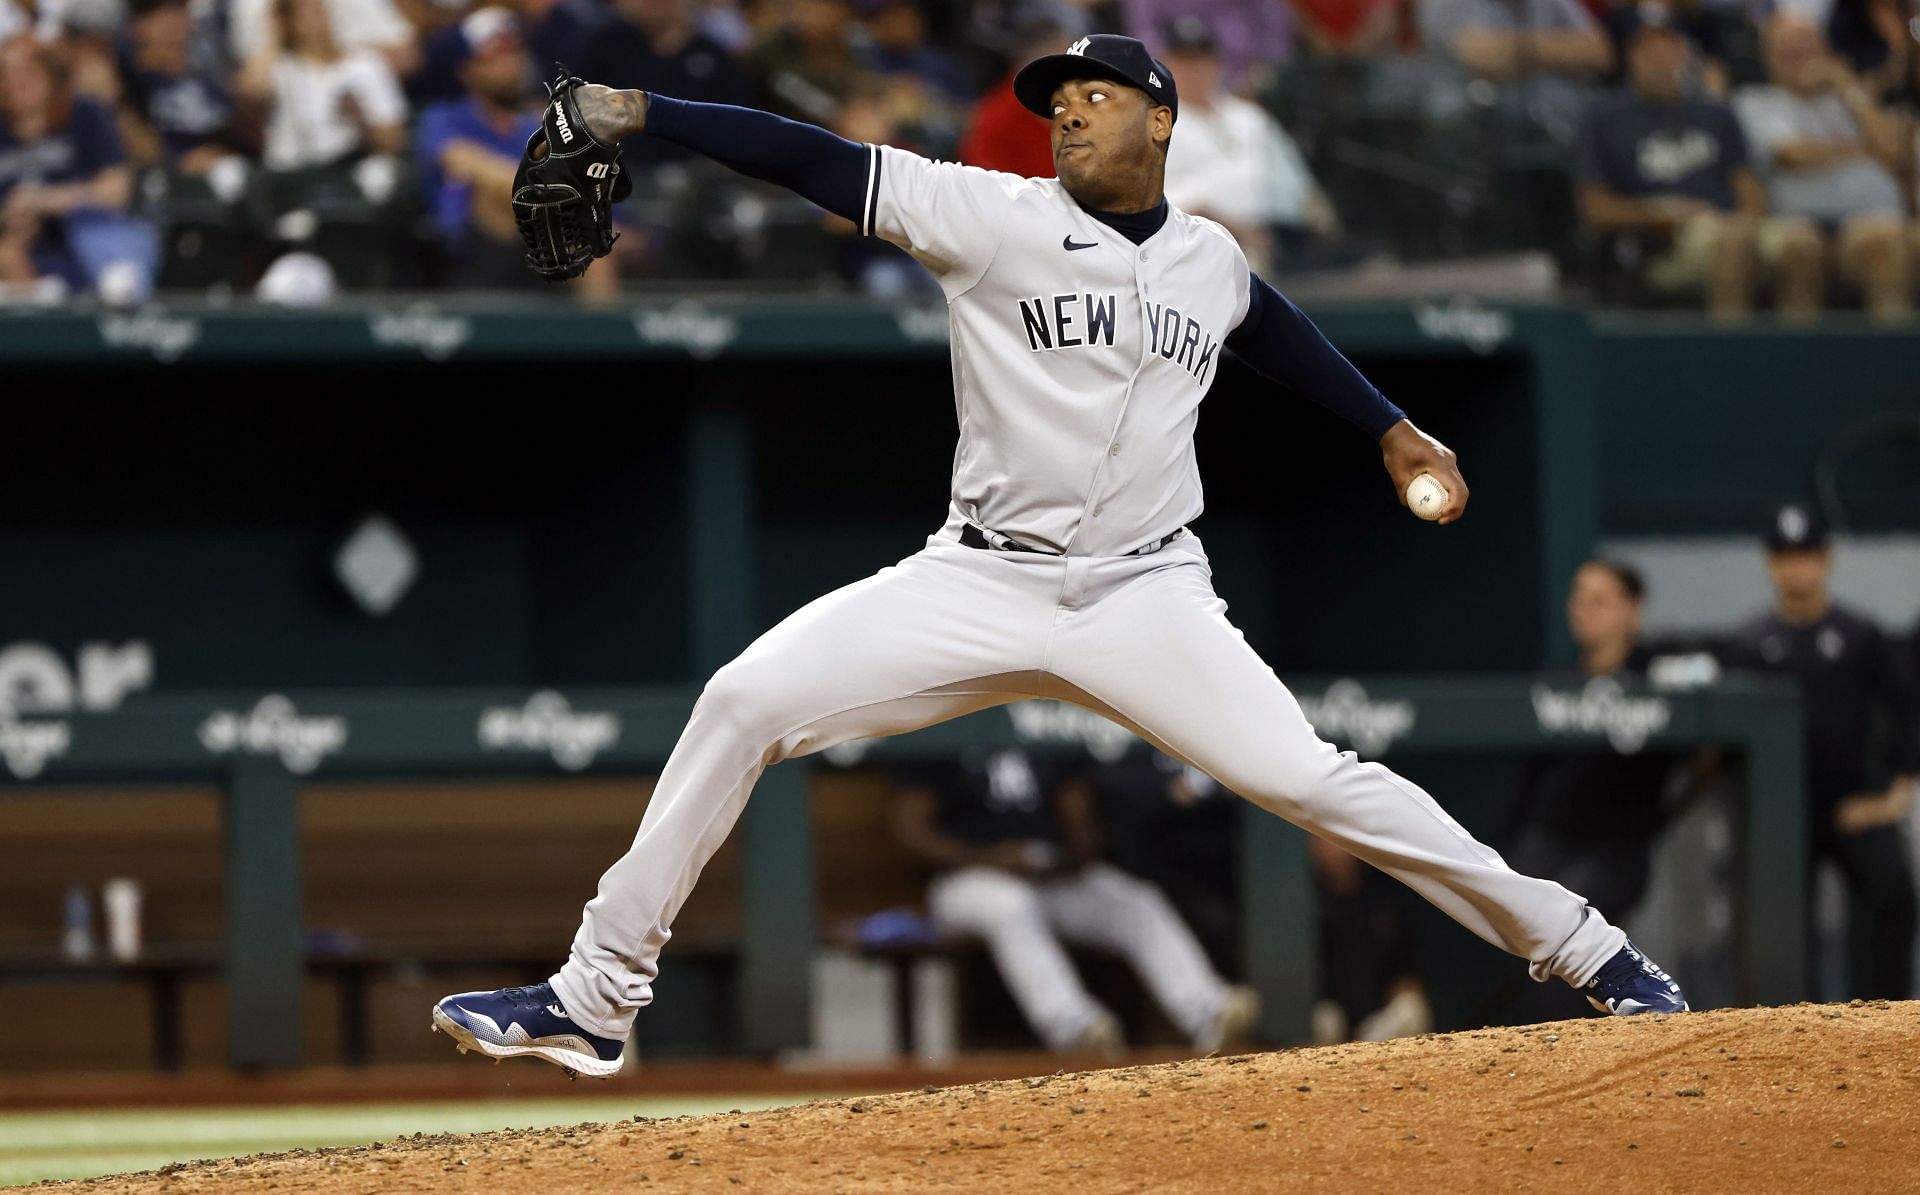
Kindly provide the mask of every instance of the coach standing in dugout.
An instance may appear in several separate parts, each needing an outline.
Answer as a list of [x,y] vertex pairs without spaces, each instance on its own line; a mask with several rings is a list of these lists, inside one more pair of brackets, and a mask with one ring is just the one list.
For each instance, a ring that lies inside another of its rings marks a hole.
[[[1683,755],[1646,748],[1629,754],[1606,747],[1585,751],[1554,751],[1528,757],[1516,786],[1504,855],[1514,867],[1555,880],[1623,919],[1639,906],[1648,885],[1654,843],[1669,817],[1668,794],[1677,787]],[[1635,568],[1597,557],[1586,561],[1576,570],[1565,606],[1569,630],[1579,652],[1579,675],[1548,678],[1576,685],[1596,681],[1643,682],[1654,653],[1643,640],[1644,578]],[[1587,1004],[1545,985],[1524,985],[1514,1015],[1529,1020],[1563,1019],[1588,1013]],[[1516,989],[1503,983],[1499,998]]]
[[1849,894],[1851,996],[1904,999],[1912,995],[1916,906],[1915,883],[1903,824],[1912,805],[1916,775],[1920,773],[1920,719],[1894,644],[1870,619],[1833,601],[1828,588],[1832,557],[1827,527],[1809,507],[1792,503],[1779,509],[1765,541],[1775,600],[1773,609],[1740,627],[1725,644],[1720,656],[1725,666],[1791,674],[1798,680],[1803,704],[1810,851],[1814,862],[1829,858],[1843,871]]
[[[1517,868],[1554,879],[1625,920],[1639,904],[1647,886],[1653,842],[1666,820],[1665,794],[1680,757],[1673,752],[1643,750],[1628,754],[1610,748],[1596,751],[1558,751],[1529,758],[1517,789],[1508,857]],[[1643,580],[1637,569],[1615,562],[1591,558],[1577,569],[1567,600],[1568,627],[1580,653],[1580,680],[1643,681],[1652,653],[1642,641]]]

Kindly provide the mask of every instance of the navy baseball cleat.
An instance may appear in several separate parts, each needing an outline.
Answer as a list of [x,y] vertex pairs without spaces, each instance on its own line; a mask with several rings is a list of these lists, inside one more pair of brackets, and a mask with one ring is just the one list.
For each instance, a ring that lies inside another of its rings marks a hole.
[[1676,1013],[1689,1011],[1689,1006],[1679,985],[1629,940],[1600,970],[1582,990],[1595,1009],[1619,1016],[1627,1016],[1645,1013]]
[[448,1033],[457,1043],[462,1054],[474,1049],[496,1060],[521,1056],[535,1057],[561,1067],[572,1078],[576,1073],[606,1079],[622,1069],[624,1042],[589,1034],[575,1025],[549,983],[452,995],[438,1002],[432,1010],[431,1029]]

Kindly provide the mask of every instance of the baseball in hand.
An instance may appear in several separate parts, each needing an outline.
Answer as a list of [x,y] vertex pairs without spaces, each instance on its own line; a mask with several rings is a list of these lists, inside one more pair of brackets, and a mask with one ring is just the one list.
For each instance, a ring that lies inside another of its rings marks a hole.
[[1421,519],[1430,521],[1438,519],[1444,511],[1449,499],[1448,491],[1436,481],[1431,474],[1421,473],[1414,477],[1407,487],[1405,498],[1408,508]]

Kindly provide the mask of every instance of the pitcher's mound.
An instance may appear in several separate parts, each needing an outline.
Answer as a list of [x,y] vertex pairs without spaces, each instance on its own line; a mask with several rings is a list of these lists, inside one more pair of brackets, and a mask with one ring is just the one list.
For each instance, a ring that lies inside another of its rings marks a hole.
[[809,1104],[772,1112],[393,1142],[382,1146],[273,1155],[60,1186],[142,1193],[474,1190],[516,1195],[619,1190],[876,1190],[936,1186],[1001,1193],[1033,1190],[1393,1192],[1509,1190],[1568,1192],[1908,1192],[1920,1190],[1920,1003],[1856,1003],[1552,1024],[1044,1077]]

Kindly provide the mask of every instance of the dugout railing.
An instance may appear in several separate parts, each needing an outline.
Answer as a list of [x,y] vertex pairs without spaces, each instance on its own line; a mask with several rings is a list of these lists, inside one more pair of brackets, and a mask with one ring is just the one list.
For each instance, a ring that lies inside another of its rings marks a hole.
[[[694,689],[663,687],[542,692],[416,691],[152,695],[113,713],[11,715],[0,721],[0,801],[10,788],[189,780],[217,783],[222,789],[225,928],[218,969],[226,984],[229,1062],[240,1068],[291,1066],[302,1061],[301,985],[304,973],[299,799],[304,782],[348,778],[650,772],[664,762],[692,706]],[[1605,681],[1573,688],[1527,676],[1304,681],[1294,687],[1324,736],[1390,763],[1398,753],[1505,753],[1562,749],[1634,751],[1720,743],[1743,753],[1747,776],[1736,884],[1736,998],[1745,1003],[1787,1004],[1805,996],[1805,856],[1798,696],[1778,679],[1736,678],[1687,692],[1624,689]],[[1113,755],[1142,747],[1125,732],[1086,712],[1050,703],[1019,703],[893,739],[866,741],[769,769],[743,819],[738,990],[741,1043],[751,1051],[771,1051],[807,1043],[810,963],[820,940],[808,800],[812,768],[948,757],[969,747],[1015,746]],[[1316,994],[1312,883],[1303,834],[1248,804],[1240,828],[1243,954],[1248,976],[1266,998],[1262,1035],[1273,1041],[1303,1040]]]

